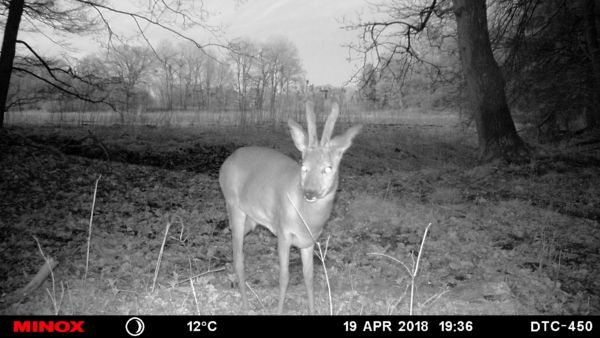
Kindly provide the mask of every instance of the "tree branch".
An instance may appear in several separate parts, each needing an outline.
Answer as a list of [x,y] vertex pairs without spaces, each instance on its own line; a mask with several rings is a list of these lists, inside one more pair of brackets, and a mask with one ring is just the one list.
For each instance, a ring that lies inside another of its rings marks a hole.
[[[204,49],[207,47],[213,46],[228,49],[228,46],[216,43],[211,43],[201,44],[194,39],[162,23],[157,19],[136,13],[121,10],[95,2],[86,0],[76,0],[77,2],[91,6],[94,9],[99,12],[103,10],[130,17],[135,20],[140,20],[161,28],[194,44],[198,48],[206,54],[209,55]],[[186,20],[191,21],[190,17],[179,9],[172,9],[162,0],[163,5],[174,13],[181,15]],[[105,25],[110,26],[107,21],[103,19]],[[203,28],[207,29],[207,25],[202,25]],[[200,24],[194,21],[193,21],[194,24]],[[113,31],[109,29],[109,33]]]
[[27,69],[16,66],[13,66],[13,70],[27,74],[36,78],[69,95],[86,102],[93,103],[102,103],[107,105],[116,112],[117,110],[115,106],[109,102],[104,99],[106,98],[98,99],[92,99],[70,90],[59,85]]
[[[375,5],[378,12],[387,13],[394,13],[394,17],[389,20],[370,21],[347,25],[343,28],[361,31],[362,45],[348,45],[350,49],[363,54],[363,65],[351,78],[355,79],[362,71],[362,78],[363,86],[371,81],[376,74],[383,76],[384,72],[388,70],[403,83],[405,77],[413,64],[418,63],[424,64],[436,70],[437,76],[444,76],[440,66],[422,57],[413,45],[413,38],[425,30],[433,17],[440,18],[452,11],[442,6],[443,1],[432,0],[426,7],[417,9],[405,7],[395,7],[391,5]],[[398,74],[393,70],[388,69],[394,62],[400,58],[404,60]],[[372,69],[365,75],[366,66],[369,60],[369,55],[374,56]],[[397,13],[410,13],[414,14],[401,14]],[[401,29],[393,29],[398,26]]]

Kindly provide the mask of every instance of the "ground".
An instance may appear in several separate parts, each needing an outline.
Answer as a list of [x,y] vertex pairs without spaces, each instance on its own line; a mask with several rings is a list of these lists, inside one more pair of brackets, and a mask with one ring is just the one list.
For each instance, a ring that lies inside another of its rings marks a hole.
[[[448,314],[600,314],[600,167],[597,143],[571,140],[548,145],[535,145],[537,157],[527,165],[478,164],[473,131],[459,124],[444,126],[400,124],[367,124],[341,163],[340,184],[333,213],[319,242],[327,249],[324,264],[315,257],[315,306],[318,314],[409,314]],[[298,154],[285,127],[176,127],[118,126],[86,128],[72,127],[9,126],[0,136],[0,314],[240,314],[241,302],[234,279],[229,227],[217,178],[219,165],[237,147],[253,144],[273,147],[297,159]],[[262,227],[245,238],[245,257],[251,314],[272,314],[277,310],[278,272],[275,237]],[[284,311],[288,314],[308,313],[298,251],[291,251],[290,284]],[[42,254],[58,261],[52,275],[37,289],[23,297],[21,291],[45,262]],[[414,281],[406,270],[413,268],[422,242],[423,248]],[[99,180],[90,223],[95,181]],[[324,268],[332,291],[330,304]],[[431,222],[428,234],[423,238],[425,227]]]

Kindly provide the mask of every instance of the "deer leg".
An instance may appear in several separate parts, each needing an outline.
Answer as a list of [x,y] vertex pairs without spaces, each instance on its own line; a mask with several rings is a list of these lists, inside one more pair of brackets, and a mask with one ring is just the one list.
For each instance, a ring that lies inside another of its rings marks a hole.
[[245,313],[248,311],[248,302],[246,293],[245,282],[244,262],[243,243],[245,235],[248,231],[246,228],[246,221],[247,217],[246,214],[236,207],[229,204],[227,204],[227,209],[232,235],[233,261],[234,269],[237,275],[238,285],[242,299],[242,312]]
[[278,310],[278,314],[281,315],[283,311],[284,300],[289,280],[289,256],[291,244],[291,240],[287,238],[282,233],[278,237],[278,242],[279,264],[280,270],[279,283],[280,288]]
[[301,249],[301,256],[303,268],[303,274],[305,283],[307,290],[308,300],[309,314],[314,314],[314,305],[313,282],[313,252],[314,246],[312,245],[309,247]]

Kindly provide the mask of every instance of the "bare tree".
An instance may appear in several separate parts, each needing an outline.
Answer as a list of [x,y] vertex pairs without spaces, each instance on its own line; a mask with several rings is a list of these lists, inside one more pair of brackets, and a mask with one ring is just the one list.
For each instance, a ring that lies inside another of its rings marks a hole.
[[113,76],[119,83],[121,91],[125,97],[122,100],[125,112],[130,112],[135,99],[140,90],[138,86],[148,80],[149,74],[149,70],[154,61],[148,48],[138,46],[120,45],[109,50],[108,55],[107,62]]
[[590,113],[587,114],[588,127],[596,127],[600,125],[600,43],[598,39],[598,33],[596,9],[596,0],[584,0],[583,11],[584,15],[585,37],[588,52],[592,71],[592,89],[593,87],[592,98],[593,103],[591,106]]
[[24,0],[11,0],[8,9],[8,18],[7,18],[2,46],[0,53],[0,127],[3,127],[4,117],[9,90],[9,85],[13,67],[13,62],[15,55],[17,36],[24,7]]
[[598,127],[600,111],[598,101],[599,90],[597,82],[600,77],[600,67],[598,61],[598,1],[536,0],[524,1],[502,0],[489,0],[488,5],[488,23],[492,48],[506,80],[506,88],[509,105],[527,113],[529,121],[535,124],[539,141],[549,140],[574,128],[579,132],[587,128]]
[[229,88],[233,88],[234,77],[230,65],[225,63],[217,63],[214,74],[214,80],[215,96],[216,102],[212,105],[218,110],[223,110],[227,108],[229,104],[230,95]]
[[[86,98],[92,98],[92,100],[82,100],[67,94],[62,95],[67,99],[74,101],[78,101],[80,108],[76,110],[86,111],[95,110],[106,105],[114,105],[110,97],[111,90],[118,84],[116,78],[112,77],[110,67],[103,56],[96,53],[84,57],[76,63],[74,71],[86,81],[78,85],[78,91],[83,94],[82,96]],[[116,110],[115,106],[112,110]]]
[[33,105],[52,96],[52,88],[48,85],[42,82],[38,81],[34,78],[17,72],[18,73],[13,74],[11,80],[11,84],[7,99],[7,109],[10,109],[14,107],[19,107],[19,109]]
[[[16,39],[20,28],[21,19],[24,15],[29,21],[36,21],[50,28],[74,33],[81,32],[95,26],[95,21],[87,16],[87,12],[81,9],[81,4],[73,4],[69,6],[62,4],[58,5],[53,2],[26,2],[22,0],[12,0],[8,1],[1,1],[0,5],[5,9],[2,13],[6,13],[7,17],[2,46],[0,53],[0,128],[3,127],[5,113],[7,106],[8,93],[10,89],[10,79],[14,70],[29,75],[57,88],[64,92],[83,99],[94,100],[85,97],[61,77],[68,74],[77,77],[70,68],[58,68],[53,66],[50,61],[43,58],[25,41]],[[23,58],[15,65],[16,44],[23,46],[31,56]],[[43,73],[37,69],[45,69]]]
[[209,65],[207,60],[212,60],[212,54],[209,58],[206,51],[203,53],[193,46],[184,42],[179,47],[179,58],[180,66],[178,76],[180,78],[182,97],[184,97],[183,108],[185,111],[188,107],[188,103],[194,104],[199,108],[205,106],[208,101],[208,94],[210,90],[212,73],[208,69]]
[[[146,8],[139,11],[128,11],[109,5],[103,0],[37,1],[11,0],[0,1],[0,7],[4,7],[0,15],[7,15],[3,44],[0,53],[0,127],[3,127],[4,116],[12,71],[21,71],[35,77],[36,73],[20,68],[16,70],[13,66],[17,42],[23,44],[38,60],[40,64],[47,65],[46,61],[26,42],[17,40],[21,19],[24,15],[28,21],[56,30],[76,34],[83,34],[87,32],[101,30],[107,33],[109,45],[120,38],[112,28],[111,20],[127,18],[133,22],[137,28],[139,34],[150,44],[145,34],[146,28],[151,25],[165,30],[180,38],[193,42],[200,50],[211,45],[226,47],[218,44],[201,44],[176,29],[182,21],[186,27],[198,26],[216,35],[216,30],[204,23],[207,14],[203,8],[202,4],[198,5],[194,3],[181,0],[149,0]],[[80,99],[94,101],[56,80],[55,72],[69,73],[69,69],[58,70],[46,67],[46,77],[39,78],[62,91]]]
[[268,68],[268,76],[265,78],[269,80],[270,98],[270,109],[272,121],[276,122],[277,102],[277,97],[282,94],[285,90],[289,90],[290,83],[298,83],[303,81],[303,76],[304,72],[301,65],[296,46],[290,40],[283,38],[276,38],[265,43],[265,51]]
[[253,42],[246,40],[235,40],[230,45],[230,56],[234,64],[234,69],[236,82],[235,84],[238,95],[238,102],[239,108],[243,115],[242,120],[245,123],[245,113],[248,109],[248,95],[251,76],[251,72],[255,65],[256,54],[257,50],[255,45]]
[[163,107],[169,111],[173,110],[175,86],[175,78],[177,51],[171,42],[167,40],[162,40],[155,50],[157,61],[160,66],[159,77],[161,79],[159,82],[158,90],[161,94],[163,102]]
[[268,50],[269,46],[266,44],[262,44],[257,54],[256,59],[255,76],[253,77],[254,81],[255,91],[255,109],[258,111],[262,111],[264,102],[265,95],[265,91],[272,75],[270,63],[272,62]]
[[[370,76],[374,76],[386,69],[397,60],[400,60],[399,76],[403,77],[415,64],[428,65],[438,76],[443,76],[445,71],[435,59],[431,59],[419,46],[419,41],[424,40],[431,44],[451,38],[453,33],[445,29],[450,16],[453,12],[457,25],[458,50],[462,65],[462,71],[467,84],[469,97],[476,123],[479,139],[480,158],[485,161],[501,158],[509,160],[521,160],[527,153],[527,147],[517,134],[505,97],[504,81],[492,53],[487,25],[486,4],[484,0],[468,1],[431,0],[418,4],[398,1],[376,6],[377,11],[390,13],[390,17],[384,20],[361,22],[348,27],[360,30],[362,45],[350,47],[362,53],[365,65],[371,60],[374,66]],[[362,81],[369,84],[369,76]]]
[[504,80],[492,53],[487,25],[486,5],[484,1],[460,0],[453,0],[457,26],[459,50],[470,101],[473,109],[479,137],[480,156],[484,161],[500,158],[511,160],[518,160],[528,156],[527,147],[518,135],[515,128],[506,99]]
[[[200,50],[186,40],[174,46],[170,41],[165,40],[161,42],[155,50],[156,57],[160,66],[154,86],[161,94],[162,105],[172,112],[176,97],[180,108],[186,110],[191,108],[211,110],[214,96],[223,95],[225,85],[231,85],[231,74],[228,63],[222,61],[217,57],[217,53],[208,49]],[[220,102],[224,99],[220,97],[216,100]]]

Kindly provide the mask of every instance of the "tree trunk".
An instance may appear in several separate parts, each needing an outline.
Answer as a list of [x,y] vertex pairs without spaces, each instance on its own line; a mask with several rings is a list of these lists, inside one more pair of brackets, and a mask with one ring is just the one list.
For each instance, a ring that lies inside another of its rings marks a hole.
[[480,158],[483,162],[498,159],[510,161],[521,161],[529,157],[527,146],[518,135],[506,100],[504,80],[492,53],[487,25],[486,4],[484,0],[453,0],[454,11],[457,23],[458,42],[460,57],[465,78],[472,110],[475,118],[479,142]]
[[10,3],[4,34],[2,46],[0,53],[0,128],[3,128],[4,124],[4,118],[12,70],[16,47],[16,42],[24,6],[24,0],[11,0]]
[[588,111],[586,118],[588,127],[597,127],[600,123],[600,45],[598,39],[598,35],[595,14],[595,0],[585,0],[584,8],[584,18],[585,36],[592,69],[592,86],[593,90],[592,97],[592,107]]
[[206,111],[211,112],[211,89],[212,83],[211,79],[210,79],[207,74],[206,82],[205,80],[206,94],[206,100],[205,107]]

